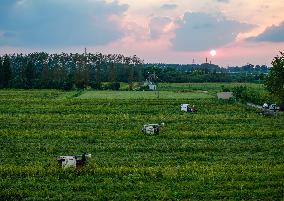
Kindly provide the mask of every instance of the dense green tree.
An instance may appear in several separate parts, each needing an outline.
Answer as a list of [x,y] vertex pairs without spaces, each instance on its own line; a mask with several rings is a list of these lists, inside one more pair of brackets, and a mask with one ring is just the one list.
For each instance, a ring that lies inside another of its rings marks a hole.
[[111,82],[115,82],[116,80],[115,72],[115,68],[113,63],[112,62],[110,66],[109,66],[108,81]]
[[84,77],[84,65],[83,61],[78,61],[77,64],[76,68],[75,81],[75,86],[78,88],[83,89],[85,87],[86,83]]
[[128,76],[128,80],[129,90],[133,90],[133,86],[134,76],[134,71],[133,67],[130,66],[129,69]]
[[3,75],[2,80],[3,78],[2,82],[2,86],[5,88],[7,88],[9,85],[9,83],[12,77],[11,69],[11,65],[9,56],[7,54],[4,58],[4,60],[2,66],[2,77]]
[[4,87],[3,86],[4,77],[3,68],[2,62],[2,58],[0,55],[0,88]]
[[[10,65],[5,62],[5,66],[10,66],[8,69],[8,76],[4,77],[3,56],[0,68],[0,87],[4,87],[4,80],[6,87],[17,88],[44,88],[67,89],[71,89],[75,86],[82,88],[90,86],[96,89],[116,89],[120,87],[116,82],[129,82],[129,89],[133,88],[133,83],[143,81],[150,74],[155,73],[159,78],[159,82],[254,82],[261,83],[268,70],[267,66],[263,66],[256,65],[256,67],[249,65],[242,67],[232,67],[225,69],[213,64],[165,64],[161,63],[157,64],[146,64],[139,58],[135,55],[130,58],[120,54],[112,54],[104,55],[100,53],[92,54],[67,54],[65,53],[57,54],[37,53],[37,52],[26,55],[20,54],[6,55],[6,60],[9,60]],[[108,87],[102,82],[111,82]]]
[[26,80],[26,88],[31,89],[29,88],[33,88],[33,82],[35,78],[35,71],[34,67],[35,69],[33,62],[30,60],[29,60],[26,66],[25,72]]
[[265,85],[269,92],[275,97],[277,101],[281,106],[283,109],[284,105],[284,53],[282,52],[280,52],[280,56],[276,56],[273,60],[272,63],[272,67],[265,81]]
[[50,76],[49,67],[47,62],[45,62],[42,69],[41,81],[42,83],[42,88],[48,88],[48,85],[50,80]]
[[101,84],[101,63],[99,62],[97,62],[96,67],[96,75],[95,73],[96,77],[96,83],[99,87]]

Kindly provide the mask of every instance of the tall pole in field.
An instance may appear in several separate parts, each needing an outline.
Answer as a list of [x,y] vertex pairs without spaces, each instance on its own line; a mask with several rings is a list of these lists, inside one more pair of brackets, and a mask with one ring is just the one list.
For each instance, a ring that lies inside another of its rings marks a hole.
[[[155,82],[156,85],[157,97],[159,100],[159,93],[158,86],[158,82],[156,81],[156,84]],[[154,74],[154,80],[156,80],[157,80],[157,76],[155,75],[155,71]]]

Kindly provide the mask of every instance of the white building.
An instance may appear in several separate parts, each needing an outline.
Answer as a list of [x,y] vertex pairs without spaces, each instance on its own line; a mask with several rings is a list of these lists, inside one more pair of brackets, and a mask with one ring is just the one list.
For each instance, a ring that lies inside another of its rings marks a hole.
[[149,84],[148,87],[149,85],[149,89],[155,91],[157,88],[155,84]]
[[157,85],[150,81],[146,80],[144,83],[144,86],[148,86],[149,88],[149,90],[156,91],[157,89]]

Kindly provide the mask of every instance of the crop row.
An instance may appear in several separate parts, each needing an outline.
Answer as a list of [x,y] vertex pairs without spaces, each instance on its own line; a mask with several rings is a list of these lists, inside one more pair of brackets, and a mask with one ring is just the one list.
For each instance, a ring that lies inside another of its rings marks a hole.
[[[269,118],[258,115],[256,111],[236,103],[229,103],[217,101],[213,98],[185,99],[117,99],[113,97],[109,99],[98,99],[94,98],[82,99],[76,96],[69,96],[71,92],[51,91],[15,91],[3,90],[0,101],[0,179],[0,200],[39,200],[43,199],[58,200],[62,199],[93,200],[148,200],[233,199],[256,200],[260,199],[271,200],[280,200],[283,195],[283,142],[284,118],[282,114]],[[92,153],[92,158],[86,167],[80,170],[63,170],[58,167],[56,158],[61,155],[76,155],[85,152]],[[140,131],[144,123],[162,123],[166,123],[159,135],[147,136]],[[179,107],[181,103],[188,103],[196,105],[198,112],[194,114],[181,112]]]

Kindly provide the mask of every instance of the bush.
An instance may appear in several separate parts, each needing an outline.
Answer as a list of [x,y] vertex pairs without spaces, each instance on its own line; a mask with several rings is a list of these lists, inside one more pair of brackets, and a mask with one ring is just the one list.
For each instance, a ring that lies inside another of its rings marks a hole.
[[243,102],[250,102],[255,104],[259,104],[261,105],[265,102],[269,102],[270,99],[271,101],[271,98],[268,93],[266,93],[262,91],[258,91],[251,89],[248,88],[244,86],[238,86],[233,88],[233,93],[237,100]]
[[231,91],[230,88],[226,87],[223,85],[221,85],[222,91],[225,92],[230,92]]
[[149,86],[141,86],[138,88],[134,90],[141,91],[150,91]]
[[112,82],[114,83],[109,83],[103,87],[105,88],[103,89],[115,90],[119,90],[120,88],[120,83],[118,82]]
[[98,82],[92,82],[90,85],[92,89],[99,90],[103,89],[102,88],[102,83]]
[[73,83],[70,81],[64,81],[62,87],[63,90],[69,90],[73,89]]

